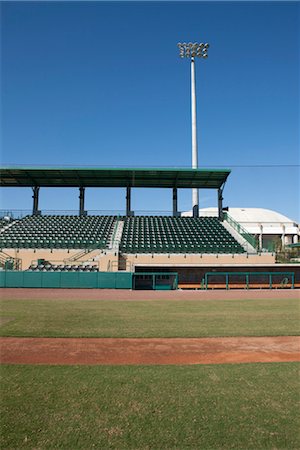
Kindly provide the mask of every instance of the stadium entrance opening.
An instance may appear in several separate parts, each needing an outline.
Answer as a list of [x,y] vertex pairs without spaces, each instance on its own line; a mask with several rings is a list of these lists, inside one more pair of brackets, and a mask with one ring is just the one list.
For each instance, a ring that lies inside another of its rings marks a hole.
[[178,288],[178,273],[164,273],[162,272],[158,273],[140,272],[133,274],[133,289],[138,290],[173,290]]

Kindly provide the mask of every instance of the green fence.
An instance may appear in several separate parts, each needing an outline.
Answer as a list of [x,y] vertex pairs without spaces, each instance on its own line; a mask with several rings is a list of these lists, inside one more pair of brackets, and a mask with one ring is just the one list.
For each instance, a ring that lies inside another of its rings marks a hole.
[[105,289],[132,289],[132,273],[96,272],[87,273],[81,272],[41,272],[19,271],[0,271],[0,287],[11,288],[82,288]]
[[251,289],[252,288],[290,288],[294,289],[295,285],[295,276],[294,272],[207,272],[202,282],[203,288],[207,289],[224,288],[228,289],[237,288]]

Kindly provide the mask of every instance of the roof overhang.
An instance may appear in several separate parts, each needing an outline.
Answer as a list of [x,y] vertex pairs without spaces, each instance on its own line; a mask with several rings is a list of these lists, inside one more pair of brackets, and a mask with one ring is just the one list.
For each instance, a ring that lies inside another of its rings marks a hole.
[[5,187],[110,187],[160,188],[187,188],[210,189],[219,189],[226,181],[231,171],[227,169],[220,170],[208,169],[200,169],[136,168],[59,168],[37,167],[4,167],[0,169],[0,186]]

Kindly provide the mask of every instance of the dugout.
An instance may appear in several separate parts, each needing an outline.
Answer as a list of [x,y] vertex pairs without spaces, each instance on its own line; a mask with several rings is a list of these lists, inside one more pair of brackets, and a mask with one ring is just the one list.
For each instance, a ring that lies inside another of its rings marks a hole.
[[135,268],[136,273],[149,271],[147,273],[174,272],[178,273],[178,289],[203,289],[205,288],[214,289],[221,288],[226,289],[226,287],[245,289],[250,288],[292,288],[300,288],[300,264],[281,264],[259,265],[255,266],[248,264],[246,265],[218,265],[196,266],[177,266],[163,267],[155,266],[151,267],[143,266],[139,266]]
[[174,272],[137,272],[132,274],[132,289],[137,290],[176,290],[178,287],[178,274]]

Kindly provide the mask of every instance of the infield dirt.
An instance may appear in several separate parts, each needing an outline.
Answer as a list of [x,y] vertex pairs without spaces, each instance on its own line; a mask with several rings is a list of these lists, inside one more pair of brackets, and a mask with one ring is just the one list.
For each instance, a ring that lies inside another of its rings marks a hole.
[[1,337],[1,363],[14,364],[99,365],[129,365],[140,364],[151,365],[174,364],[213,364],[259,362],[283,362],[300,361],[300,336],[287,336],[277,337],[260,337],[188,338],[154,338],[150,339],[140,338],[25,338]]

